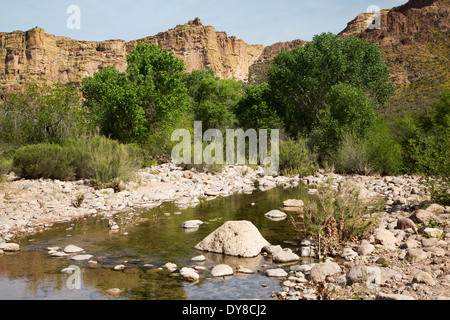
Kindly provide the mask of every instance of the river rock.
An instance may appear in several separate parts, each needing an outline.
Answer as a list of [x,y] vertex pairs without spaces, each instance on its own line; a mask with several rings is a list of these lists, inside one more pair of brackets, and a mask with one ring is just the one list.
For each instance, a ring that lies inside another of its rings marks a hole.
[[74,245],[69,245],[64,248],[64,252],[70,254],[75,253],[79,253],[84,251],[85,250],[81,248]]
[[283,204],[284,207],[289,207],[302,208],[304,206],[304,202],[302,200],[290,199],[283,202]]
[[442,236],[443,232],[443,230],[435,228],[425,228],[423,231],[423,233],[430,237],[434,238],[438,238]]
[[211,271],[212,276],[214,277],[218,277],[229,276],[234,274],[233,269],[229,266],[225,264],[219,264],[221,265],[216,265]]
[[362,240],[360,246],[358,247],[358,251],[359,255],[363,256],[371,254],[375,249],[375,246],[370,243],[366,240]]
[[436,285],[436,283],[432,276],[428,273],[423,271],[419,271],[415,276],[414,275],[413,282],[420,283],[424,283],[427,285],[432,286]]
[[195,281],[199,279],[199,275],[194,269],[185,267],[180,270],[180,275],[183,279],[191,281]]
[[287,217],[286,213],[283,212],[279,210],[271,210],[265,214],[266,217],[272,219],[285,219]]
[[384,245],[387,245],[395,247],[395,246],[398,242],[398,241],[394,234],[390,231],[386,229],[379,229],[375,234],[375,241]]
[[187,229],[195,229],[199,227],[199,226],[203,224],[204,223],[200,220],[191,220],[183,222],[182,227],[182,228]]
[[266,270],[266,275],[269,277],[287,277],[288,275],[288,273],[284,270],[280,268],[275,268],[277,269],[270,269]]
[[420,209],[414,211],[412,215],[410,217],[411,220],[417,223],[420,223],[427,224],[432,221],[435,216],[436,216],[434,212],[429,211]]
[[336,263],[331,261],[327,261],[327,262],[315,264],[311,269],[310,274],[312,280],[317,282],[318,281],[324,281],[327,276],[336,274],[342,271],[341,267]]
[[385,294],[381,292],[377,294],[376,299],[377,300],[414,300],[414,298],[408,295],[402,294]]
[[119,297],[121,293],[121,290],[118,288],[111,288],[113,289],[108,289],[104,291],[107,294],[115,298]]
[[2,243],[4,244],[0,244],[0,249],[4,251],[5,252],[16,252],[20,250],[20,246],[18,244],[14,243]]
[[423,260],[427,258],[427,254],[422,249],[418,249],[410,248],[408,250],[407,248],[406,260],[410,261],[411,262],[415,262]]
[[194,247],[198,250],[213,252],[234,256],[247,257],[254,257],[259,254],[264,246],[269,246],[270,244],[267,240],[263,238],[258,229],[249,221],[228,221],[209,235]]
[[86,254],[84,255],[76,255],[71,257],[71,260],[78,261],[83,261],[91,259],[93,256],[94,255]]
[[279,245],[268,245],[270,246],[265,246],[263,247],[263,251],[269,253],[267,254],[272,254],[278,251],[282,251],[283,250],[281,246]]
[[273,262],[278,263],[285,263],[290,262],[297,261],[301,258],[296,254],[291,251],[292,250],[286,249],[284,250],[275,252],[272,257]]
[[198,262],[202,262],[206,260],[206,257],[203,255],[198,255],[200,256],[193,257],[191,260],[191,261]]

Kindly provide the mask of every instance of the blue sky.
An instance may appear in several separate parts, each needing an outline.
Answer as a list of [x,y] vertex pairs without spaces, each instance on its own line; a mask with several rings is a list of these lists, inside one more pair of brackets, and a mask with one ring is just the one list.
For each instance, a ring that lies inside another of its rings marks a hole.
[[[2,12],[0,22],[0,32],[10,32],[16,30],[28,30],[36,26],[43,28],[49,33],[59,36],[65,36],[80,40],[101,41],[111,39],[123,39],[128,41],[154,35],[199,17],[205,25],[212,25],[219,31],[226,31],[229,36],[235,36],[250,44],[258,44],[269,45],[274,43],[298,39],[309,41],[316,34],[323,32],[337,33],[343,30],[348,22],[372,5],[377,5],[383,10],[404,4],[408,0],[348,0],[344,1],[334,0],[230,0],[226,1],[206,0],[126,0],[49,0],[45,1],[27,0],[10,0],[2,5]],[[70,15],[65,12],[70,5],[77,5],[80,9],[80,29],[69,29],[65,24]]]

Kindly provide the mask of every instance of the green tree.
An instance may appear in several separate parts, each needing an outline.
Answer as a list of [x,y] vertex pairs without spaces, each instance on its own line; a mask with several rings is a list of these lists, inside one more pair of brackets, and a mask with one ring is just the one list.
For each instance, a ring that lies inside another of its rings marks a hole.
[[113,139],[116,139],[126,143],[142,141],[146,136],[148,129],[148,125],[143,106],[143,98],[139,86],[135,83],[129,81],[126,74],[118,71],[115,67],[109,66],[95,73],[93,77],[84,78],[82,84],[82,89],[85,99],[85,105],[89,109],[92,122],[100,129],[100,133]]
[[187,87],[191,103],[191,111],[195,120],[202,121],[204,130],[212,128],[220,129],[233,127],[236,120],[233,112],[233,108],[241,96],[242,87],[241,83],[233,79],[221,79],[215,76],[213,70],[195,70],[184,75],[184,80]]
[[69,84],[63,84],[57,83],[49,85],[43,84],[30,83],[26,87],[24,92],[19,92],[10,94],[7,101],[0,107],[0,140],[5,143],[16,145],[34,144],[43,142],[58,143],[70,138],[76,137],[86,130],[86,112],[81,103],[81,97],[75,87]]
[[328,93],[334,85],[341,83],[348,84],[365,92],[375,107],[384,104],[392,93],[394,89],[389,80],[389,69],[382,61],[381,53],[379,47],[375,44],[362,39],[350,38],[341,39],[329,32],[314,36],[313,42],[307,44],[303,47],[298,47],[291,51],[282,51],[275,57],[274,62],[268,73],[268,82],[275,95],[281,96],[286,105],[283,115],[283,119],[290,135],[296,136],[300,133],[309,133],[320,118],[320,111],[326,108],[326,101]]
[[325,101],[326,107],[319,111],[319,117],[310,135],[310,144],[315,147],[319,148],[320,155],[322,159],[327,158],[333,154],[340,146],[343,132],[351,132],[360,138],[365,137],[373,125],[376,119],[374,108],[369,98],[365,95],[363,91],[349,84],[339,83],[331,88],[327,94]]
[[273,94],[268,84],[263,84],[259,85],[252,85],[247,87],[244,95],[235,106],[234,111],[237,117],[240,127],[244,128],[273,129],[278,129],[282,127],[282,122],[279,116],[280,108],[282,104]]
[[173,56],[173,53],[167,51],[154,44],[140,43],[127,57],[128,68],[126,73],[121,73],[113,67],[104,68],[91,77],[83,79],[82,87],[85,103],[89,110],[94,124],[98,126],[103,134],[127,143],[136,142],[153,150],[160,148],[165,150],[170,137],[171,131],[187,111],[188,101],[187,91],[183,79],[183,74],[185,69],[183,61]]

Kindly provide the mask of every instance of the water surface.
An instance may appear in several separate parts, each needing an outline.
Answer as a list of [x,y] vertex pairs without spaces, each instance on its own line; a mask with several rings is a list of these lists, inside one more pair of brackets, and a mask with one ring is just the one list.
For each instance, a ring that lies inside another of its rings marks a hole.
[[[271,259],[262,255],[249,259],[230,257],[222,255],[197,251],[194,246],[226,221],[233,220],[250,220],[271,244],[294,248],[293,241],[296,235],[288,218],[282,221],[272,221],[263,215],[272,209],[282,209],[282,201],[289,199],[304,199],[308,196],[304,185],[290,189],[277,188],[263,192],[258,190],[251,194],[238,194],[209,201],[204,201],[194,208],[180,210],[171,203],[166,203],[159,207],[141,213],[117,215],[116,220],[121,227],[119,232],[112,232],[107,228],[108,221],[100,216],[83,218],[67,223],[56,224],[49,230],[17,240],[21,247],[21,252],[0,255],[0,299],[113,299],[103,291],[112,288],[118,288],[123,291],[118,299],[147,300],[203,300],[270,299],[271,292],[281,290],[280,280],[268,278],[264,274],[264,268],[279,267],[272,264]],[[98,265],[91,265],[86,262],[76,262],[63,258],[52,258],[47,253],[47,247],[58,246],[63,248],[70,244],[81,247],[97,261]],[[184,281],[164,270],[158,270],[167,262],[176,263],[179,269],[186,266],[201,265],[209,269],[200,272],[201,280],[195,284]],[[235,267],[239,265],[256,270],[254,274],[248,275],[236,274],[228,278],[211,278],[210,269],[219,262]],[[77,265],[81,270],[81,289],[68,289],[67,281],[71,275],[60,272],[71,265]],[[185,220],[201,220],[205,223],[195,232],[186,232],[181,226]],[[192,263],[191,258],[204,253],[207,259],[204,263]],[[118,264],[123,264],[127,267],[122,271],[111,270]]]

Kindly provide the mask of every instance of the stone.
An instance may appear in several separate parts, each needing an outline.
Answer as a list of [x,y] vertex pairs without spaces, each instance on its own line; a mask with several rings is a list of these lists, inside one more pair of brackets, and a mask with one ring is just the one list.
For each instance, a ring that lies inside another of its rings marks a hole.
[[431,257],[444,257],[446,253],[446,250],[442,248],[438,247],[425,247],[422,249],[426,252],[431,252]]
[[305,264],[303,265],[298,265],[290,266],[290,270],[296,272],[307,272],[311,270],[312,269],[312,265]]
[[85,254],[83,255],[76,255],[71,257],[71,260],[78,261],[82,261],[89,260],[94,256],[89,254]]
[[198,255],[200,256],[193,257],[191,260],[191,261],[200,262],[207,260],[205,259],[207,258],[203,255]]
[[376,243],[380,243],[384,245],[395,246],[398,242],[398,241],[394,234],[390,231],[386,229],[379,229],[375,234],[375,239]]
[[417,240],[411,239],[407,239],[405,243],[406,248],[417,248],[421,245],[420,244]]
[[269,253],[267,254],[272,254],[278,251],[282,251],[283,250],[281,246],[279,245],[271,245],[267,246],[264,246],[262,250],[265,252]]
[[4,251],[5,252],[15,252],[20,251],[20,245],[15,243],[2,243],[4,244],[0,244],[0,249]]
[[414,298],[408,295],[402,294],[385,294],[381,292],[377,294],[376,299],[377,300],[414,300]]
[[425,228],[423,231],[424,234],[430,237],[434,238],[438,238],[442,236],[443,232],[443,230],[435,228]]
[[230,276],[234,274],[233,269],[229,266],[225,264],[218,264],[220,265],[216,265],[211,271],[211,273],[213,277],[217,277]]
[[283,202],[283,204],[284,207],[291,207],[300,208],[304,207],[304,202],[302,200],[290,199]]
[[183,222],[182,227],[182,228],[187,229],[193,229],[200,228],[198,227],[204,223],[200,220],[191,220]]
[[180,274],[181,278],[187,280],[191,281],[195,281],[199,279],[199,275],[194,269],[185,267],[180,270]]
[[358,256],[358,253],[356,252],[351,248],[347,248],[349,247],[345,248],[344,248],[341,254],[341,257],[347,260],[352,260]]
[[421,249],[408,248],[407,251],[407,253],[405,259],[411,262],[415,262],[423,260],[427,258],[427,254]]
[[266,246],[270,246],[270,244],[267,240],[263,238],[258,229],[249,221],[228,221],[209,235],[194,247],[198,250],[219,253],[233,256],[248,257],[254,257],[260,254],[262,249]]
[[342,270],[340,266],[336,263],[331,261],[327,261],[327,262],[315,264],[311,269],[310,274],[312,280],[317,282],[320,281],[324,281],[327,276],[333,275],[341,272]]
[[359,255],[363,256],[371,254],[375,249],[375,246],[370,243],[366,240],[362,240],[360,246],[358,247],[358,251]]
[[272,219],[285,219],[287,216],[287,214],[279,210],[271,210],[265,214],[266,217]]
[[424,283],[427,285],[432,286],[436,285],[436,283],[432,276],[428,273],[423,271],[421,271],[415,275],[413,279],[413,282],[418,283]]
[[296,254],[292,252],[292,251],[288,249],[289,250],[284,250],[275,252],[272,257],[273,262],[278,263],[285,263],[290,262],[297,261],[301,258]]
[[427,224],[432,221],[436,214],[433,212],[420,209],[419,209],[415,211],[414,211],[412,215],[410,217],[411,220],[417,223]]
[[122,264],[118,265],[117,265],[112,269],[116,271],[120,271],[124,270],[126,266]]
[[121,293],[121,290],[118,288],[111,288],[113,289],[108,289],[104,291],[107,294],[115,298],[119,297]]
[[439,215],[444,213],[445,212],[445,208],[442,206],[438,204],[432,204],[426,208],[426,211],[432,212]]
[[85,250],[81,248],[74,245],[69,245],[64,248],[64,252],[70,254],[75,253],[79,253],[84,251]]
[[301,252],[301,257],[313,257],[315,254],[314,249],[312,247],[308,246],[304,246],[300,248]]
[[284,269],[280,268],[275,268],[277,269],[267,269],[266,271],[266,275],[269,277],[287,277],[288,275],[288,274]]

